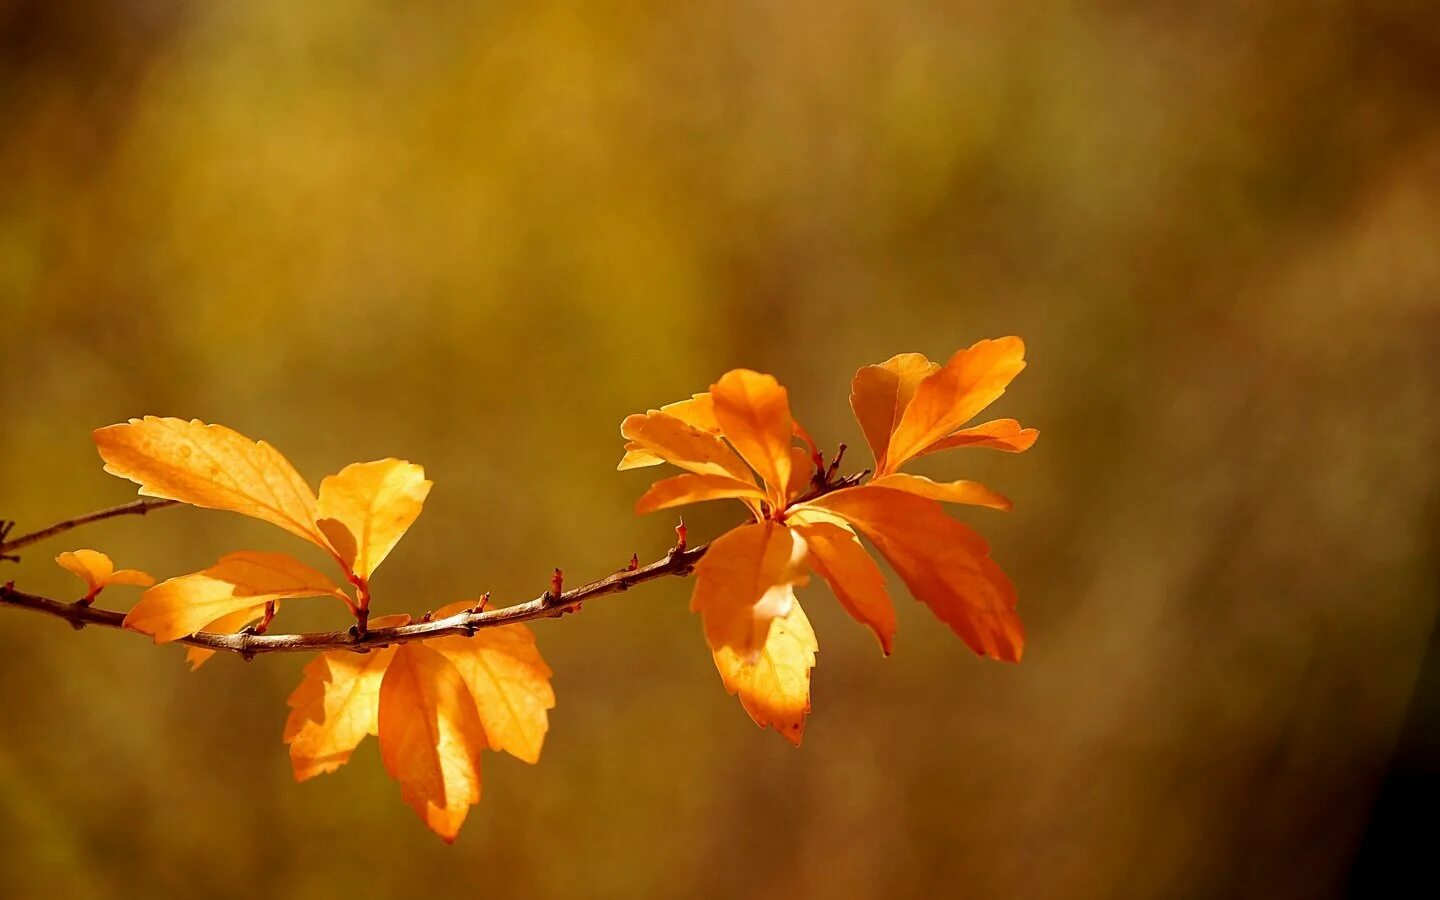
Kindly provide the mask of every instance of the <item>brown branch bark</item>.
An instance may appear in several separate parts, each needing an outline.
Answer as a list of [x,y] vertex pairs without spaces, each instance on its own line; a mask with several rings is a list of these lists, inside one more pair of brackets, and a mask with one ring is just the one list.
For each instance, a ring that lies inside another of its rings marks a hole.
[[161,499],[142,499],[59,522],[40,530],[7,541],[3,538],[9,530],[9,522],[0,532],[0,558],[13,558],[14,551],[83,525],[124,515],[143,515],[154,509],[178,505],[178,501]]
[[[667,576],[687,576],[707,549],[707,545],[691,549],[672,551],[662,559],[635,569],[625,569],[554,596],[548,591],[531,600],[508,607],[464,612],[444,619],[416,622],[409,625],[360,631],[355,627],[342,631],[287,634],[226,634],[198,633],[178,642],[215,651],[233,652],[248,658],[265,653],[310,652],[333,650],[361,652],[390,645],[450,635],[472,636],[478,629],[559,616],[578,608],[584,600],[625,591],[632,586]],[[50,599],[15,589],[11,583],[0,586],[0,604],[61,618],[78,629],[90,625],[122,629],[125,616],[122,612]]]

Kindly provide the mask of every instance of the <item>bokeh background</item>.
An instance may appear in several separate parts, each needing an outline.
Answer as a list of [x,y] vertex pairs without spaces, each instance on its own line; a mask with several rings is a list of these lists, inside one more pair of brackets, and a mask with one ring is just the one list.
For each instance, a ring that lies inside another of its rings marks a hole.
[[[1431,650],[1440,590],[1440,7],[1424,1],[1029,2],[428,3],[0,1],[0,514],[30,527],[132,498],[134,488],[101,472],[90,429],[149,412],[215,420],[279,445],[312,482],[352,461],[395,455],[423,463],[437,484],[422,518],[376,579],[379,609],[419,611],[487,589],[508,603],[536,595],[555,564],[581,580],[664,551],[674,519],[630,513],[652,472],[614,473],[623,415],[689,395],[735,365],[776,372],[802,421],[825,443],[864,444],[845,404],[852,371],[905,349],[942,357],[982,336],[1022,334],[1032,363],[995,410],[1043,430],[1026,456],[976,452],[934,460],[929,474],[982,479],[1016,500],[1012,515],[966,510],[1018,585],[1031,642],[1019,667],[980,661],[902,592],[898,653],[887,661],[817,584],[806,595],[823,645],[804,749],[755,728],[719,684],[679,580],[593,604],[580,615],[536,627],[561,700],[538,768],[487,754],[485,795],[453,849],[426,833],[384,773],[373,741],[340,773],[296,786],[279,735],[301,658],[219,659],[190,676],[177,649],[0,609],[0,895],[68,897],[1311,897],[1363,892],[1435,836],[1402,823],[1435,789],[1440,651]],[[60,597],[74,588],[49,557],[87,545],[164,576],[198,569],[232,548],[307,550],[278,531],[222,513],[176,510],[101,525],[32,549],[3,576]],[[690,518],[701,539],[738,519],[720,505]],[[301,629],[336,622],[294,603],[284,622]]]

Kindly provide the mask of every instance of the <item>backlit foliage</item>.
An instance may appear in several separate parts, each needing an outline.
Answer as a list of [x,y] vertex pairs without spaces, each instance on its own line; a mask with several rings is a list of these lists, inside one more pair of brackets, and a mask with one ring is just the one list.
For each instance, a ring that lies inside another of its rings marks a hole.
[[[859,370],[851,384],[850,403],[875,460],[871,469],[849,476],[840,473],[842,451],[829,461],[792,414],[787,391],[774,377],[741,368],[726,372],[705,393],[624,419],[622,470],[670,463],[684,472],[652,483],[635,506],[640,514],[718,498],[740,502],[747,518],[696,553],[692,601],[723,684],[755,721],[799,745],[810,706],[810,681],[818,650],[817,637],[794,591],[819,576],[849,615],[872,631],[886,656],[895,647],[896,615],[884,573],[861,539],[872,545],[910,591],[979,655],[1018,662],[1025,642],[1014,588],[978,534],[943,511],[941,501],[1008,511],[1009,500],[975,481],[939,482],[901,470],[915,458],[946,449],[978,446],[1018,453],[1031,447],[1038,433],[1008,418],[970,425],[1025,366],[1023,342],[1012,337],[978,342],[941,365],[911,352]],[[90,549],[63,553],[56,561],[85,582],[85,606],[112,584],[147,587],[122,624],[163,644],[202,634],[266,634],[284,601],[342,604],[354,620],[353,636],[413,624],[408,614],[371,617],[371,577],[420,515],[431,486],[420,466],[397,459],[351,464],[312,489],[278,450],[219,425],[149,416],[96,430],[94,438],[107,471],[139,484],[141,495],[242,514],[273,524],[326,553],[341,577],[329,576],[284,553],[235,550],[205,569],[156,583],[142,571],[116,570],[108,556]],[[337,770],[367,736],[377,736],[385,768],[400,784],[402,798],[435,833],[451,842],[481,794],[481,751],[503,751],[529,763],[538,762],[555,700],[548,668],[527,625],[501,619],[440,635],[404,627],[393,642],[316,652],[290,698],[284,733],[297,781]],[[486,600],[449,603],[423,623],[483,610]],[[215,650],[191,645],[190,667],[200,667]],[[683,527],[680,544],[666,562],[686,559]],[[558,570],[546,601],[562,597]],[[685,574],[688,563],[659,574]]]

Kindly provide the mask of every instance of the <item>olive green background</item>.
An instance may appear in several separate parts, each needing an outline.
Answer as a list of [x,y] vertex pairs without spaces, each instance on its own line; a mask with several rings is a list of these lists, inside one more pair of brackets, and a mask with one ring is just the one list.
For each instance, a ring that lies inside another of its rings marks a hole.
[[[132,498],[133,486],[102,473],[89,430],[143,413],[203,418],[276,443],[312,483],[350,462],[394,455],[422,463],[436,485],[422,517],[376,577],[378,610],[418,612],[489,589],[504,603],[535,596],[556,564],[580,580],[665,551],[674,518],[630,512],[653,472],[615,473],[622,416],[688,395],[737,365],[773,372],[789,387],[796,416],[825,444],[863,444],[845,402],[855,368],[912,349],[939,358],[983,336],[1023,335],[1032,363],[994,410],[1042,429],[1038,446],[1020,457],[977,450],[925,461],[927,474],[980,479],[1013,498],[1015,512],[956,511],[984,532],[1018,587],[1030,645],[1018,667],[979,660],[895,584],[902,627],[888,661],[817,583],[802,594],[822,641],[804,749],[755,728],[720,685],[678,579],[607,599],[536,629],[560,698],[540,765],[487,755],[484,796],[453,848],[427,833],[383,772],[373,740],[339,773],[296,786],[279,735],[302,658],[218,659],[191,676],[178,649],[0,609],[0,895],[20,897],[1097,897],[1322,896],[1343,888],[1411,703],[1440,596],[1436,501],[1440,389],[1440,14],[1427,2],[1045,3],[1041,2],[425,3],[0,2],[0,513],[27,528]],[[164,577],[193,570],[236,548],[309,550],[277,530],[228,514],[184,509],[102,524],[31,549],[2,576],[58,597],[76,588],[49,558],[86,545]],[[280,622],[296,629],[339,624],[334,611],[298,600]],[[700,540],[739,520],[736,503],[692,512]]]

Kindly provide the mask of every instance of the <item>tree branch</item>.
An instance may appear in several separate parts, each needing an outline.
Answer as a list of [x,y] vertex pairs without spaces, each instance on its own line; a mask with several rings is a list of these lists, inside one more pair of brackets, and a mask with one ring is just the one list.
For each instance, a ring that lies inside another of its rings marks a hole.
[[48,527],[7,541],[3,539],[14,523],[0,523],[0,559],[19,560],[12,555],[14,551],[67,531],[82,525],[124,515],[144,515],[153,509],[178,505],[178,501],[162,499],[142,499],[59,522]]
[[[529,601],[499,609],[469,610],[447,618],[361,632],[353,627],[344,631],[285,634],[229,634],[199,633],[177,641],[181,643],[210,650],[233,652],[248,658],[265,653],[310,652],[336,650],[363,652],[390,645],[451,635],[471,637],[479,629],[539,619],[557,617],[578,608],[587,599],[623,592],[635,585],[663,577],[688,575],[709,545],[674,552],[648,565],[633,569],[625,569],[557,595],[546,592]],[[125,613],[76,603],[65,603],[15,589],[11,583],[0,586],[0,604],[50,615],[67,621],[78,630],[88,625],[122,629]]]

